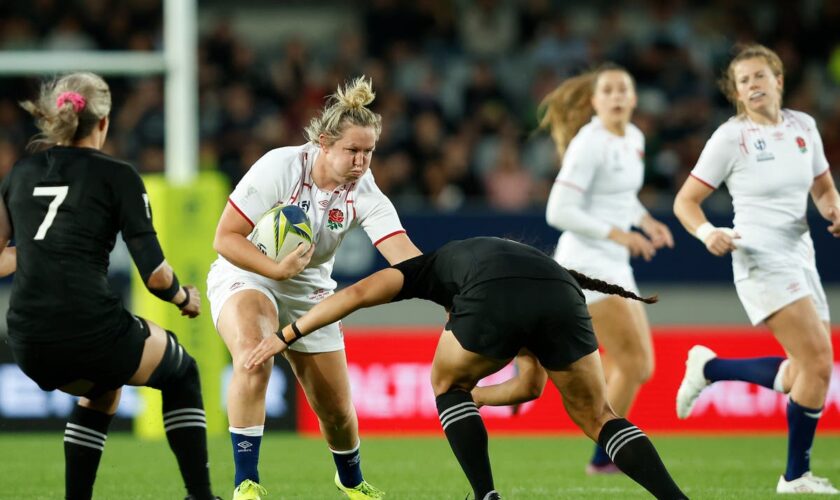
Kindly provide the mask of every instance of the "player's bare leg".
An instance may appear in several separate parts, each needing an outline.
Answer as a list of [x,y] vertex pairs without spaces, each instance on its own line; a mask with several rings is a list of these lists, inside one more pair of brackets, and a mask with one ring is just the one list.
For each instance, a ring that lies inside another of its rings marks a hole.
[[234,484],[236,490],[233,496],[244,495],[243,490],[254,490],[254,495],[248,495],[257,498],[265,494],[265,489],[258,485],[260,480],[258,467],[261,442],[264,430],[265,416],[265,396],[273,365],[273,359],[252,370],[245,370],[243,357],[266,336],[274,334],[279,327],[276,308],[267,296],[257,290],[245,289],[229,297],[221,310],[217,324],[217,329],[232,356],[233,371],[227,394],[227,409],[235,469]]
[[360,443],[357,416],[352,402],[345,350],[320,353],[304,353],[288,350],[286,355],[298,380],[301,384],[309,404],[318,417],[320,429],[328,444],[337,468],[336,485],[344,493],[362,498],[380,498],[385,494],[365,481],[362,473]]
[[444,331],[439,340],[433,363],[431,376],[438,412],[442,427],[452,449],[471,485],[476,499],[494,498],[495,493],[488,451],[488,438],[486,429],[470,392],[480,379],[499,370],[507,364],[510,360],[494,360],[466,350],[461,345],[451,331]]
[[619,417],[612,411],[606,398],[606,389],[599,354],[595,351],[571,364],[566,371],[547,370],[550,378],[562,395],[564,404],[570,417],[586,434],[603,448],[618,467],[628,476],[660,499],[681,499],[686,498],[669,474],[652,443],[641,430],[625,419]]

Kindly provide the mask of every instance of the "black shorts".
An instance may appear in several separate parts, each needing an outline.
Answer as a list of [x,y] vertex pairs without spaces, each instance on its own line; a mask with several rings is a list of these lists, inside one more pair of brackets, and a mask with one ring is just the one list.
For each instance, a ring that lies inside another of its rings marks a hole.
[[150,334],[149,327],[145,320],[125,312],[119,322],[119,328],[109,334],[77,341],[32,344],[15,341],[10,335],[9,344],[13,357],[23,372],[34,381],[45,391],[50,391],[80,380],[92,382],[93,388],[87,396],[95,397],[107,391],[116,389],[124,385],[138,369],[146,341]]
[[529,349],[546,369],[560,370],[577,360],[597,350],[598,346],[583,293],[577,284],[564,280],[547,280],[528,278],[506,278],[481,283],[454,297],[449,321],[446,326],[465,349],[495,359],[503,360],[513,358],[523,347]]

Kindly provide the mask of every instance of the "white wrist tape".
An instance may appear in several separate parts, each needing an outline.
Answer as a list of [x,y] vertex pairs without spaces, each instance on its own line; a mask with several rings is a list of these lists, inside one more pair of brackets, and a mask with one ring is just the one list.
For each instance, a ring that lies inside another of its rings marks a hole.
[[694,234],[696,238],[705,243],[705,241],[711,233],[718,229],[718,228],[713,225],[707,221],[699,226],[696,230]]

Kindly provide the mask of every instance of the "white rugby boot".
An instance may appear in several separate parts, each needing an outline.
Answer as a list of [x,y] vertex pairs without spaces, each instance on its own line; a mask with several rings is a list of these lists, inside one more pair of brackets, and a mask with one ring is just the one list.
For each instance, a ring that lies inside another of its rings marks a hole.
[[832,485],[828,479],[815,476],[809,471],[804,474],[800,477],[791,481],[786,481],[783,474],[780,478],[776,490],[777,494],[831,494],[833,495],[840,494],[840,491]]
[[700,345],[696,345],[689,350],[686,362],[686,370],[677,393],[676,404],[676,410],[678,418],[685,419],[689,416],[699,396],[704,388],[708,386],[710,382],[706,380],[703,370],[706,363],[717,356],[715,352],[704,346]]

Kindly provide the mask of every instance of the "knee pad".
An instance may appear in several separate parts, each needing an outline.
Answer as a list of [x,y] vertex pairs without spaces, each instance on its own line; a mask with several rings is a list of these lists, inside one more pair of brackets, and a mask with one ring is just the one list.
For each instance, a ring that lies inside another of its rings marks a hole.
[[178,342],[176,335],[172,332],[167,330],[167,346],[161,361],[150,376],[146,385],[153,388],[164,390],[175,385],[195,385],[200,392],[200,385],[198,369],[196,362]]

